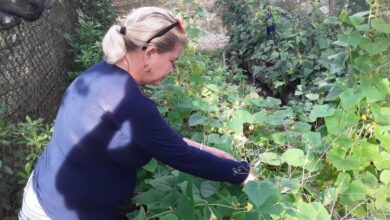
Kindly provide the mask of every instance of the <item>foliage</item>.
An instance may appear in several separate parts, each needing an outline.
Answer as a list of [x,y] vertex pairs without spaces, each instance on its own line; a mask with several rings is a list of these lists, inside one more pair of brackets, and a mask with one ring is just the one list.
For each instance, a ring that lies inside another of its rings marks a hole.
[[[301,81],[293,100],[283,106],[280,99],[259,96],[260,90],[250,84],[239,69],[226,70],[221,66],[221,53],[203,54],[191,48],[187,50],[177,62],[175,74],[170,75],[158,86],[146,86],[146,93],[159,105],[159,109],[171,126],[185,136],[231,153],[234,157],[249,160],[260,180],[250,182],[243,188],[231,184],[209,181],[179,172],[154,160],[142,168],[138,174],[137,193],[133,200],[139,209],[127,214],[129,219],[321,219],[387,219],[390,215],[390,112],[390,62],[390,22],[383,18],[380,1],[369,0],[370,10],[351,15],[344,11],[338,18],[326,17],[315,11],[303,21],[282,20],[289,15],[277,9],[274,16],[283,22],[276,25],[286,25],[285,30],[277,27],[279,40],[267,39],[262,28],[245,29],[244,25],[231,26],[232,33],[242,33],[231,41],[236,42],[238,62],[246,62],[263,70],[277,66],[285,48],[286,62],[295,62],[292,72],[282,72],[280,66],[273,68],[281,73],[272,80],[274,88],[280,88],[295,80]],[[51,127],[38,120],[26,118],[26,122],[8,125],[0,120],[0,141],[1,147],[0,176],[7,181],[0,181],[0,193],[7,199],[18,190],[17,182],[24,184],[31,170],[31,166],[51,136]],[[248,6],[237,0],[237,13],[241,10],[243,17],[236,20],[247,21],[249,13],[259,13],[252,18],[261,19],[266,11],[260,7]],[[1,200],[2,213],[12,214],[15,200]],[[269,59],[274,50],[278,53],[277,59]],[[271,42],[270,48],[266,51],[264,42]],[[323,33],[329,28],[334,28],[334,33]],[[252,59],[254,53],[261,54]],[[247,2],[255,5],[255,0]],[[298,28],[295,34],[292,27]],[[243,47],[238,48],[240,40]],[[305,26],[314,27],[309,30]]]
[[312,132],[308,123],[294,121],[302,110],[280,107],[280,100],[272,98],[263,99],[259,97],[255,88],[246,84],[238,74],[232,75],[224,70],[219,62],[215,62],[211,57],[199,54],[195,51],[189,50],[178,62],[176,74],[165,80],[159,88],[153,88],[152,97],[161,106],[160,110],[170,124],[184,135],[231,153],[237,158],[247,158],[264,180],[248,184],[242,191],[238,186],[205,180],[174,171],[170,168],[153,161],[145,167],[141,176],[138,183],[137,191],[143,191],[134,198],[135,202],[145,205],[147,209],[141,209],[137,212],[129,213],[129,218],[149,219],[156,217],[163,219],[219,219],[230,217],[235,219],[268,218],[272,216],[289,217],[308,214],[314,216],[319,212],[323,219],[327,219],[329,215],[326,209],[319,203],[304,202],[313,200],[321,201],[320,195],[306,193],[305,189],[315,189],[315,182],[311,179],[319,173],[319,168],[323,166],[323,146],[321,142],[321,135],[317,132]]
[[[335,18],[327,18],[319,9],[319,5],[312,3],[313,10],[307,14],[302,13],[298,14],[290,13],[278,7],[272,7],[264,1],[256,0],[242,2],[238,1],[217,0],[217,5],[223,16],[225,22],[231,29],[230,40],[231,62],[234,67],[242,67],[246,69],[271,92],[267,95],[279,96],[285,104],[291,99],[296,87],[300,84],[298,89],[300,93],[314,93],[325,94],[330,87],[329,83],[338,75],[342,74],[339,63],[346,55],[340,54],[334,61],[327,58],[336,52],[330,45],[335,39],[338,30],[334,25]],[[266,32],[266,26],[274,23],[276,30],[276,36],[268,36]],[[271,12],[273,19],[265,19]]]
[[83,11],[85,15],[91,19],[91,21],[93,21],[101,25],[103,30],[108,29],[114,22],[117,16],[113,6],[113,1],[111,0],[82,0],[80,1],[81,5],[81,11]]
[[[327,153],[327,158],[337,170],[338,177],[336,186],[340,193],[340,204],[344,206],[351,215],[361,218],[368,216],[379,219],[386,219],[390,213],[389,192],[389,183],[387,177],[389,168],[390,144],[390,84],[389,80],[390,72],[390,23],[381,18],[380,14],[375,13],[376,9],[349,16],[345,11],[341,13],[340,19],[345,25],[345,29],[335,44],[344,48],[348,51],[347,64],[348,76],[337,81],[334,86],[340,92],[335,100],[338,105],[333,114],[324,118],[329,134],[326,139],[331,148]],[[334,101],[330,97],[328,101]],[[370,6],[375,7],[376,3]]]
[[0,120],[0,150],[2,157],[0,160],[0,194],[2,195],[0,201],[0,215],[4,217],[17,215],[16,213],[21,205],[22,190],[28,179],[31,173],[33,165],[44,148],[47,144],[52,134],[52,127],[44,123],[42,119],[33,120],[27,116],[25,122],[20,122],[16,124],[7,124]]
[[194,42],[198,41],[198,40],[202,33],[200,28],[197,22],[199,19],[203,19],[208,17],[209,15],[208,11],[203,7],[196,1],[192,0],[188,0],[182,1],[178,0],[180,1],[166,1],[165,5],[163,5],[167,8],[172,8],[176,15],[177,15],[185,21],[184,26],[185,24],[185,31],[190,40]]
[[84,14],[81,10],[77,10],[78,17],[79,21],[79,26],[75,29],[75,33],[73,35],[63,34],[67,41],[70,46],[70,51],[74,58],[71,70],[69,74],[69,80],[71,81],[81,72],[95,63],[101,60],[102,58],[101,39],[104,34],[104,30],[101,24],[95,21],[91,18]]
[[389,141],[390,129],[389,100],[390,96],[389,69],[390,44],[389,37],[390,24],[372,11],[359,13],[350,16],[344,11],[338,19],[331,18],[326,20],[342,29],[336,40],[328,44],[336,54],[328,57],[335,60],[342,53],[343,59],[331,63],[329,69],[336,68],[339,75],[330,82],[328,92],[321,94],[321,102],[302,102],[298,100],[291,105],[282,106],[279,99],[259,97],[258,90],[244,82],[241,73],[228,73],[215,59],[190,50],[179,60],[176,74],[163,82],[161,87],[150,93],[161,106],[160,110],[172,126],[183,134],[193,139],[224,150],[236,156],[249,160],[259,176],[261,181],[251,182],[241,190],[236,186],[208,181],[180,173],[153,161],[144,168],[137,190],[141,192],[134,198],[134,202],[146,206],[137,212],[129,213],[129,218],[149,219],[156,217],[163,219],[329,219],[366,218],[386,219],[390,216],[389,203]]

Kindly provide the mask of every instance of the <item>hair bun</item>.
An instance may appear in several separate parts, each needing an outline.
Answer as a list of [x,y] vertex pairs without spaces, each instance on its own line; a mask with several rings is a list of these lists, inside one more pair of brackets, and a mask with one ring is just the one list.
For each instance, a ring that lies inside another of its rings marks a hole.
[[126,27],[125,26],[121,26],[120,29],[119,33],[123,35],[127,34],[126,33]]

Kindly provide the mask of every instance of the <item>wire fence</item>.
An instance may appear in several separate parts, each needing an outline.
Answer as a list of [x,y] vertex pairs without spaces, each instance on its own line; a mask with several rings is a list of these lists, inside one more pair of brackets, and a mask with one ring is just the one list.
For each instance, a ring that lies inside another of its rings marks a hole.
[[57,1],[53,7],[46,10],[40,18],[33,22],[23,21],[18,25],[8,29],[0,31],[0,107],[5,110],[3,117],[5,121],[15,122],[23,120],[26,115],[33,117],[42,117],[48,120],[52,120],[58,108],[64,87],[66,86],[66,72],[70,63],[71,58],[67,50],[68,46],[63,35],[65,33],[71,33],[77,22],[77,16],[75,10],[78,5],[78,0],[67,0],[65,1]]

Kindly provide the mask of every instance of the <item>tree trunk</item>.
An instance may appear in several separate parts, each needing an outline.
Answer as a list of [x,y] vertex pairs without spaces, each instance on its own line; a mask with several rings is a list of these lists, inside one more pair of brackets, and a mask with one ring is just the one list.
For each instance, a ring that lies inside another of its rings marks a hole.
[[329,0],[329,16],[336,16],[337,14],[337,0]]

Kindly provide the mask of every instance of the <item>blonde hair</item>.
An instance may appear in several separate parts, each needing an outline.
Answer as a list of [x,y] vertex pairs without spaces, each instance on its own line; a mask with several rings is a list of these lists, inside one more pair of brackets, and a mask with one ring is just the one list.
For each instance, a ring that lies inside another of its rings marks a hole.
[[[119,61],[125,55],[126,51],[134,51],[142,48],[150,38],[163,29],[177,21],[173,15],[168,11],[164,9],[155,7],[142,7],[132,11],[127,17],[124,25],[126,29],[124,34],[120,33],[121,26],[117,25],[113,25],[104,36],[102,44],[105,60],[109,63],[113,64]],[[155,38],[150,42],[155,45],[159,54],[173,50],[176,44],[179,43],[185,47],[186,47],[188,41],[186,35],[179,30],[181,29],[177,26],[160,37]]]

